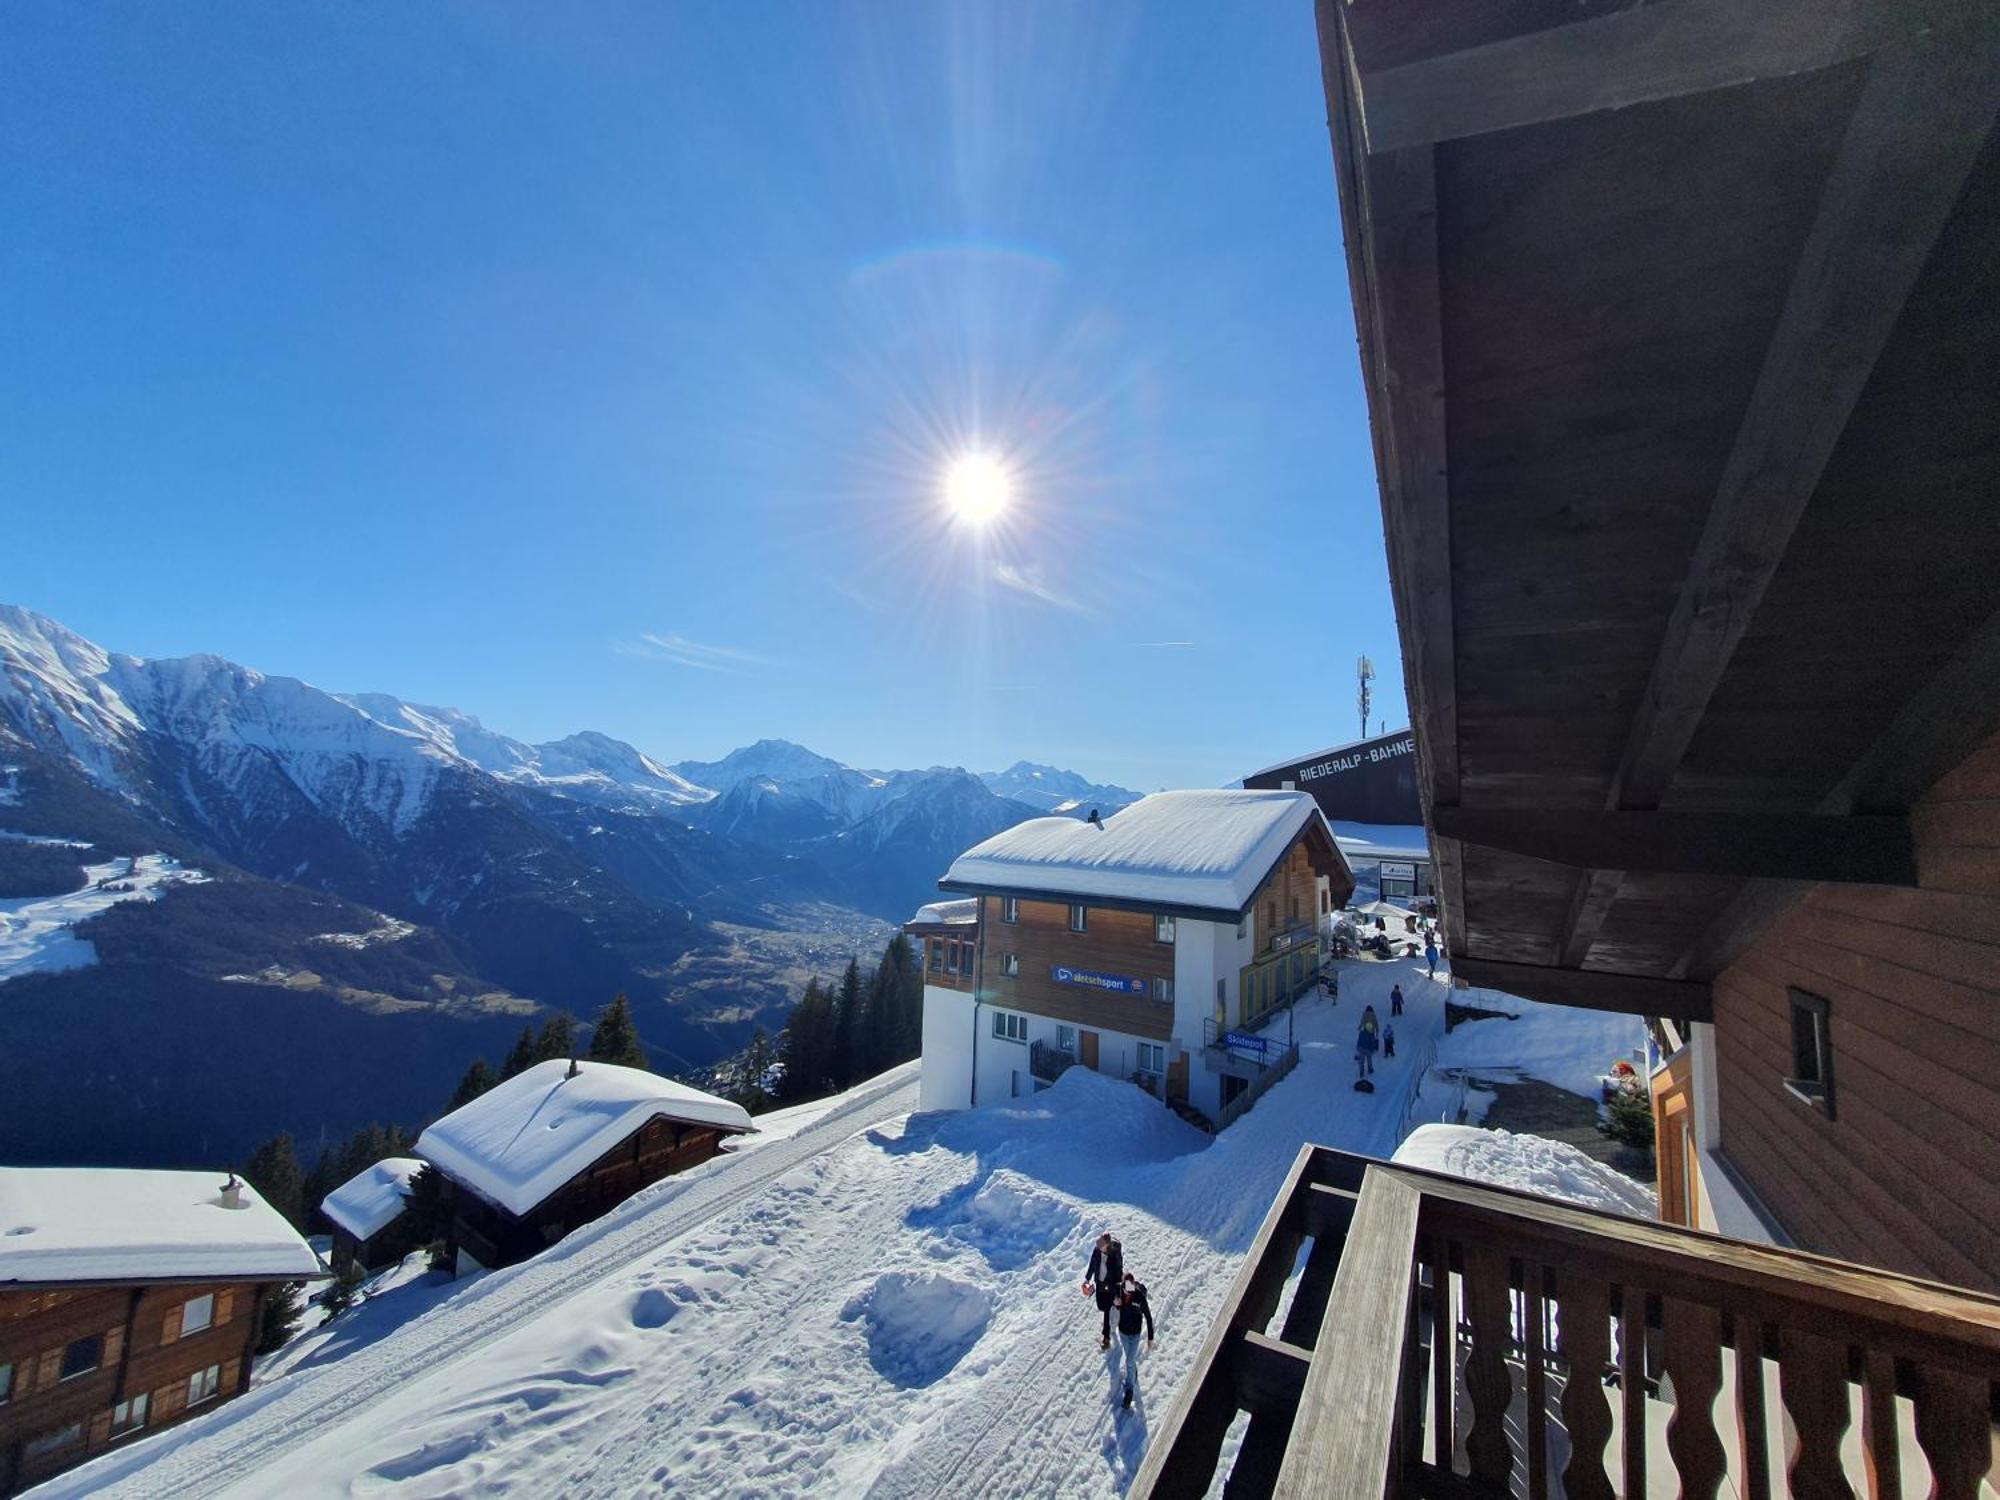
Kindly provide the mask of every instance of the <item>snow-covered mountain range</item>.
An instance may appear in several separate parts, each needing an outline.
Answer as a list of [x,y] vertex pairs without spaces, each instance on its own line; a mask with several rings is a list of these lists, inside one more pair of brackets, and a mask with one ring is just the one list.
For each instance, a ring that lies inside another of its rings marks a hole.
[[[201,992],[203,1006],[239,998],[250,981],[433,1031],[434,1069],[456,1067],[539,1004],[590,1016],[618,990],[629,993],[660,1067],[694,1066],[739,1047],[758,1020],[775,1029],[813,964],[834,968],[934,894],[936,878],[962,849],[1038,812],[1120,805],[1134,795],[1027,762],[981,777],[953,767],[878,772],[851,767],[785,740],[765,739],[715,761],[670,763],[592,730],[536,745],[492,731],[470,714],[374,693],[336,693],[211,656],[148,660],[109,651],[30,609],[0,605],[0,833],[79,842],[77,852],[0,836],[0,897],[45,898],[76,887],[88,862],[164,854],[217,877],[88,923],[106,934],[103,965],[19,978],[1,968],[0,1051],[18,1040],[70,1073],[54,1042],[26,1034],[30,1013],[53,1015],[62,1046],[87,1046],[74,1019],[90,1011],[112,1025],[167,1028],[173,1017],[156,1005],[135,1022],[118,1012],[117,994]],[[416,935],[365,950],[299,949],[318,930],[393,930]],[[277,1048],[286,1018],[266,1009],[240,1021]]]

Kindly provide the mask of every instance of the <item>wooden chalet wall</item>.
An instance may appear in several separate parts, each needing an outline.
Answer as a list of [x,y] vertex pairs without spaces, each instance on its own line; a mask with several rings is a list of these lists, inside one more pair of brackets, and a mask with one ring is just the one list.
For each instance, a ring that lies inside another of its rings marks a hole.
[[[981,927],[987,949],[980,979],[980,1000],[1002,1008],[1015,1007],[1065,1023],[1165,1041],[1171,1036],[1174,1007],[1151,999],[1153,981],[1174,978],[1175,946],[1156,941],[1151,914],[1089,907],[1085,933],[1070,932],[1067,903],[1020,900],[1016,924],[1001,922],[1001,897],[981,896]],[[1115,994],[1054,982],[1050,971],[1057,965],[1139,978],[1149,986],[1147,996]],[[1019,977],[1006,978],[1004,958],[1009,952],[1019,957]]]
[[1257,890],[1252,913],[1256,946],[1260,950],[1267,946],[1274,935],[1302,925],[1311,925],[1323,911],[1317,883],[1318,874],[1305,844],[1302,840],[1293,845],[1285,859]]
[[[189,1378],[211,1366],[218,1366],[218,1390],[196,1409],[205,1409],[238,1393],[246,1385],[260,1289],[254,1284],[218,1282],[0,1293],[0,1365],[13,1365],[12,1397],[0,1408],[0,1495],[33,1484],[84,1461],[123,1439],[158,1429],[188,1415]],[[94,1371],[61,1379],[63,1352],[74,1341],[93,1336],[103,1338],[101,1361]],[[144,1427],[114,1435],[111,1430],[113,1406],[143,1394],[149,1398]],[[182,1307],[205,1293],[215,1297],[211,1326],[182,1337]],[[24,1456],[26,1444],[73,1423],[82,1424],[79,1439],[33,1459]]]
[[527,1214],[517,1217],[454,1182],[451,1248],[464,1248],[488,1268],[515,1263],[552,1245],[574,1229],[593,1220],[652,1183],[705,1162],[719,1152],[724,1133],[716,1128],[655,1117],[574,1177]]
[[[1713,986],[1723,1153],[1802,1247],[1983,1290],[2000,1290],[2000,930],[2000,737],[1934,786],[1913,811],[1921,889],[1821,885],[1770,928]],[[1790,986],[1828,1000],[1834,1082],[1833,1120],[1787,1091],[1783,1080],[1791,1071]]]

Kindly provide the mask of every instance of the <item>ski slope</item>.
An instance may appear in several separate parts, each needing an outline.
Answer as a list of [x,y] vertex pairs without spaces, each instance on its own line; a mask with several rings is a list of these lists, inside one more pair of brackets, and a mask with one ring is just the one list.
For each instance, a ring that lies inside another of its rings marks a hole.
[[[289,1496],[441,1495],[1117,1495],[1127,1486],[1298,1147],[1309,1139],[1386,1157],[1409,1127],[1408,1094],[1439,1042],[1446,989],[1411,962],[1346,965],[1339,1002],[1312,1001],[1296,1011],[1301,1064],[1226,1133],[1206,1138],[1135,1089],[1077,1068],[1036,1096],[962,1113],[913,1114],[915,1067],[900,1068],[827,1108],[772,1122],[795,1132],[656,1187],[529,1263],[460,1288],[384,1338],[271,1380],[227,1408],[65,1476],[37,1494]],[[1090,1243],[1106,1227],[1123,1240],[1128,1265],[1150,1285],[1160,1338],[1142,1365],[1137,1406],[1124,1414],[1080,1279]],[[1353,1036],[1364,1003],[1389,1023],[1387,991],[1399,979],[1408,997],[1395,1059],[1379,1061],[1376,1094],[1353,1092]]]
[[[51,972],[90,966],[98,961],[94,943],[74,933],[75,926],[124,901],[155,901],[165,885],[203,882],[210,877],[162,853],[129,858],[118,858],[84,867],[85,885],[59,895],[0,900],[0,982],[28,973]],[[62,845],[72,841],[28,838],[27,842]]]

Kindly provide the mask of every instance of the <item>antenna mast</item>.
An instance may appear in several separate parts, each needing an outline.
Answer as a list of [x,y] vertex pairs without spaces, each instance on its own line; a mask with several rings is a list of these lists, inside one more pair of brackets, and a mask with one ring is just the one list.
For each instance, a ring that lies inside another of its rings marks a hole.
[[1376,674],[1372,663],[1366,655],[1362,655],[1357,660],[1358,700],[1361,739],[1367,737],[1367,722],[1371,705],[1370,683]]

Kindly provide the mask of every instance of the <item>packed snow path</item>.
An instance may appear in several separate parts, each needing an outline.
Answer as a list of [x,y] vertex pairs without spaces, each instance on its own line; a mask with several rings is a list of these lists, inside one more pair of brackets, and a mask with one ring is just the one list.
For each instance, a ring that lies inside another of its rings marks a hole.
[[[1382,1156],[1447,1097],[1437,1088],[1412,1112],[1406,1097],[1438,1045],[1447,990],[1411,962],[1345,964],[1339,1002],[1310,1001],[1295,1012],[1301,1064],[1228,1131],[1210,1141],[1131,1087],[1075,1068],[1048,1092],[959,1114],[911,1114],[913,1068],[849,1094],[816,1122],[794,1113],[799,1135],[656,1188],[534,1261],[454,1292],[381,1341],[273,1381],[230,1407],[57,1481],[50,1493],[285,1495],[635,1494],[1117,1495],[1127,1487],[1300,1143],[1310,1140]],[[1124,1241],[1128,1265],[1150,1284],[1160,1338],[1143,1362],[1136,1409],[1120,1413],[1095,1309],[1079,1292],[1090,1241],[1107,1227]],[[1397,1029],[1397,1057],[1378,1061],[1375,1094],[1354,1092],[1353,1039],[1364,1004]],[[1398,980],[1409,998],[1405,1016],[1391,1018],[1387,994]]]

